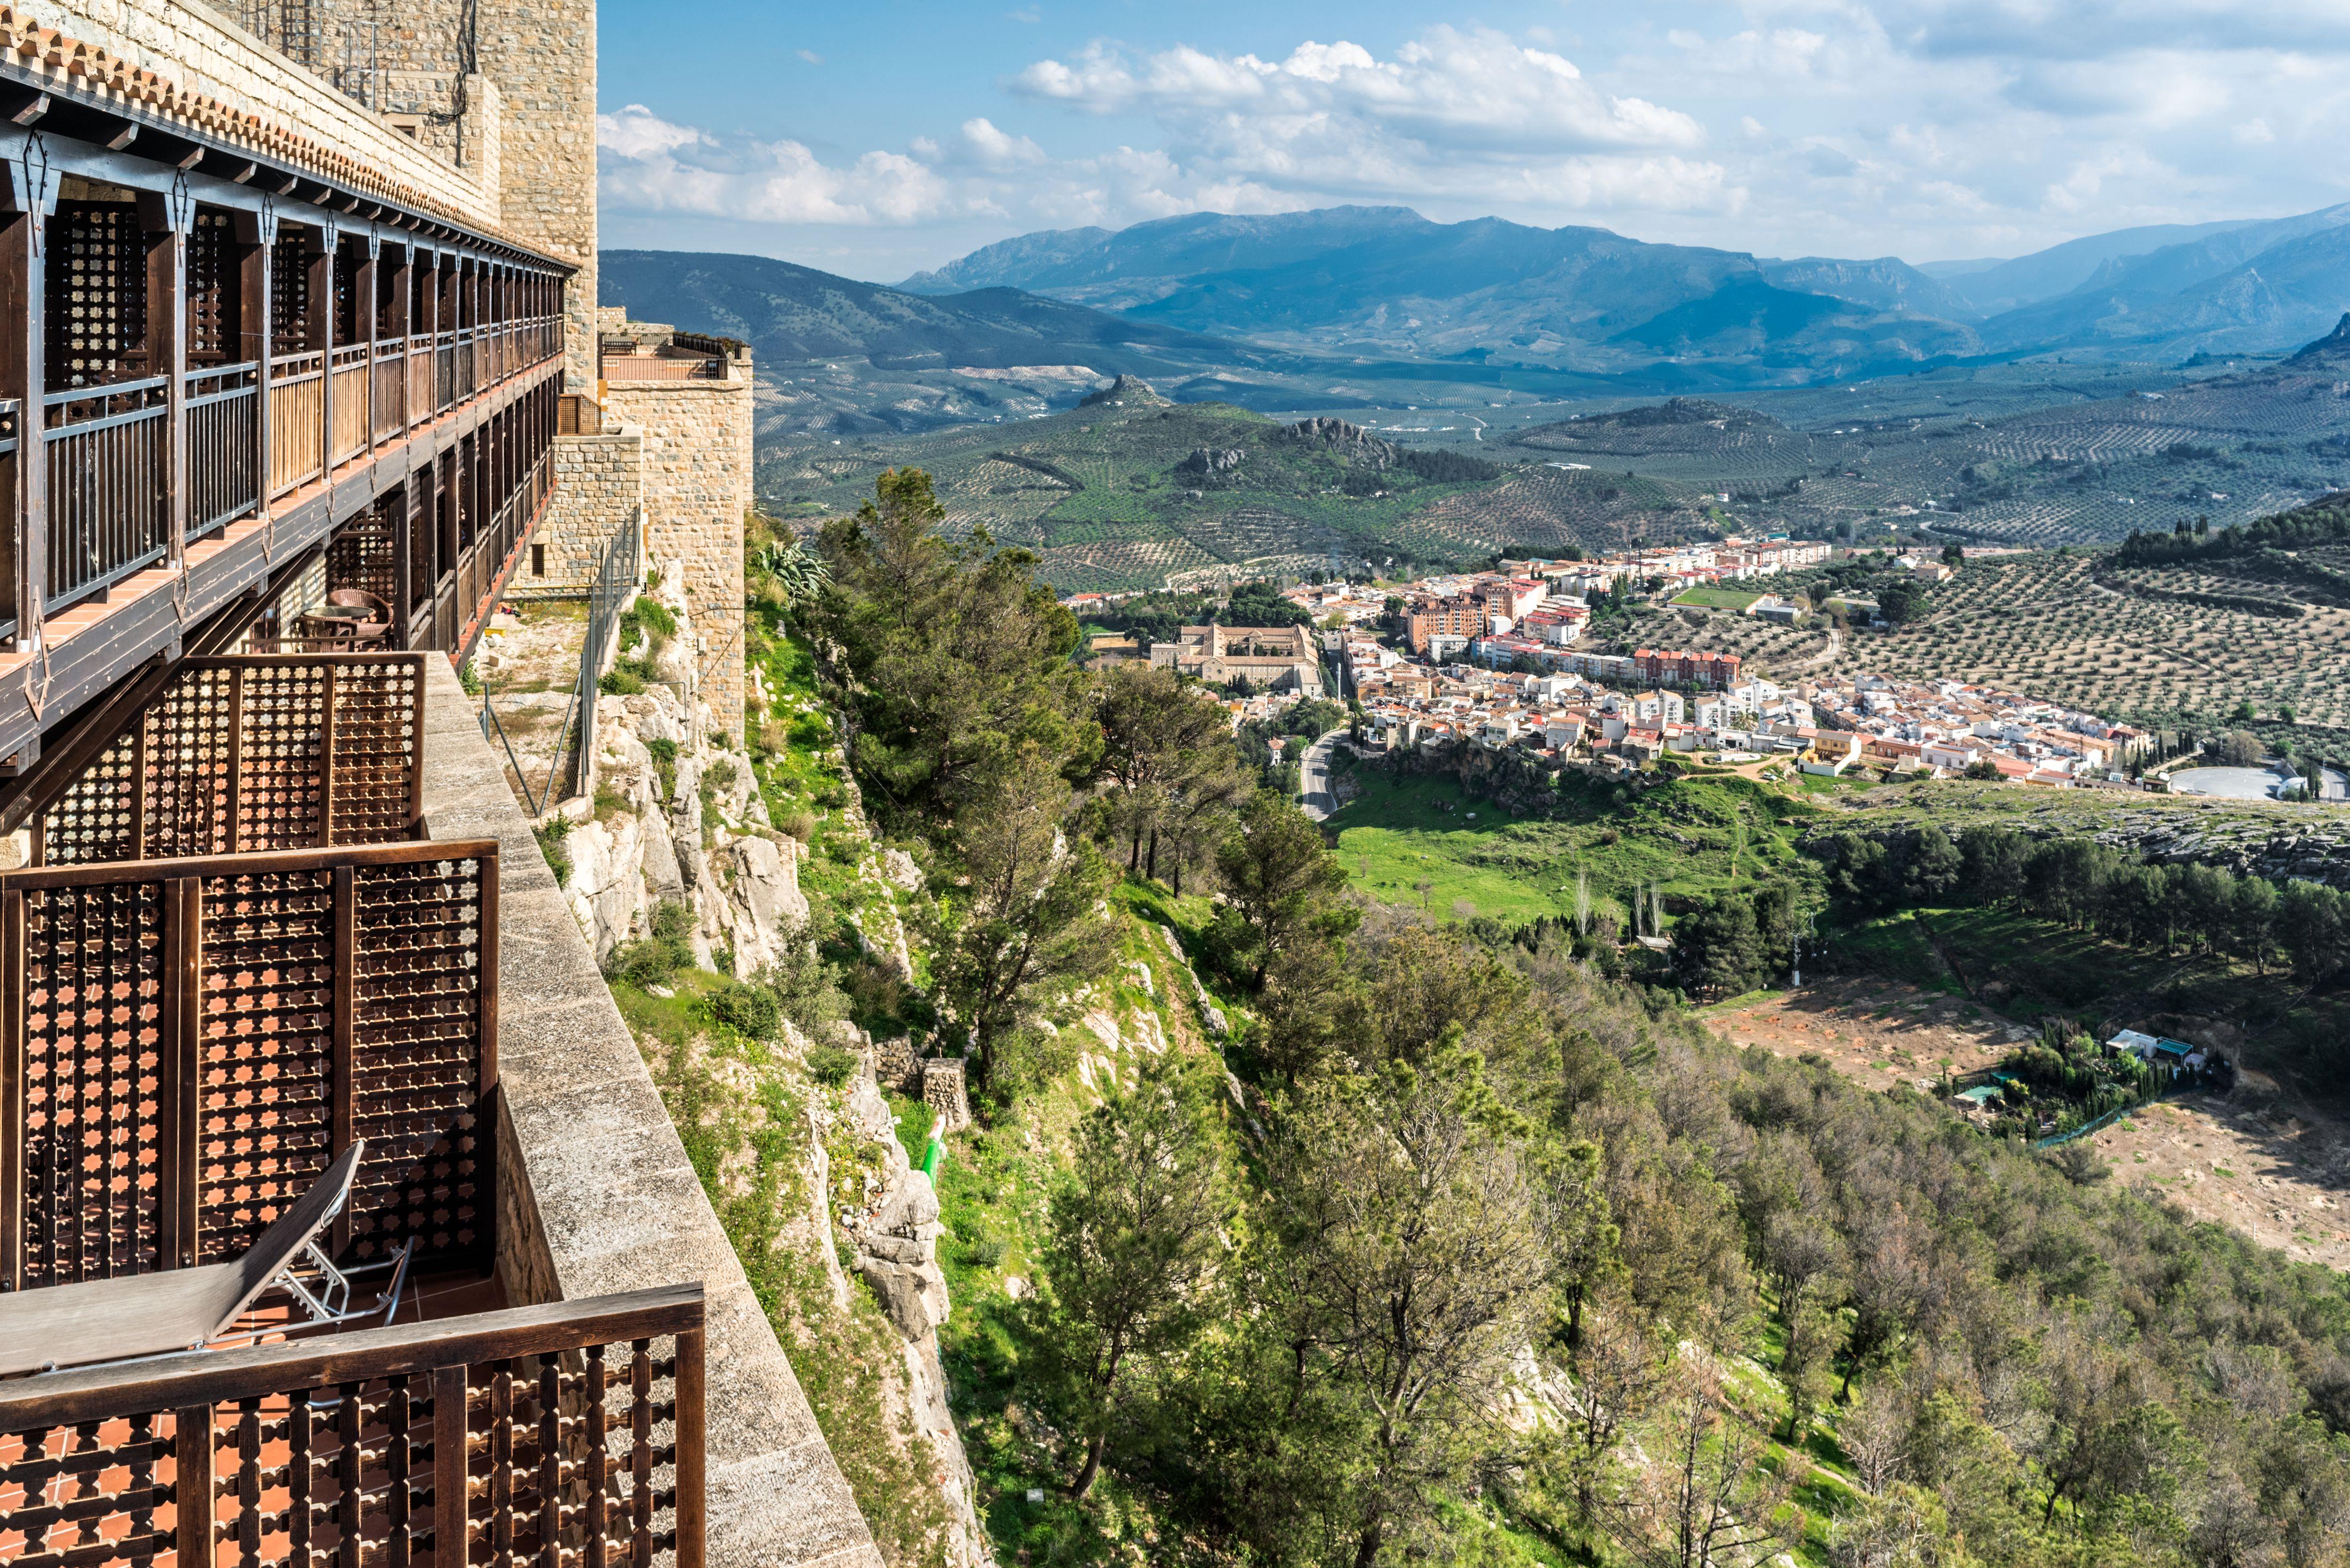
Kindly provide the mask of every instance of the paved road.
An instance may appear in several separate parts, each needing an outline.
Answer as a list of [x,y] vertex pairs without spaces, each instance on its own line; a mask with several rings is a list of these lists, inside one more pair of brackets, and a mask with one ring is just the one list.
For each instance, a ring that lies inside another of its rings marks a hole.
[[1349,732],[1346,728],[1339,728],[1325,733],[1306,751],[1301,761],[1301,807],[1308,817],[1317,822],[1326,819],[1337,807],[1330,787],[1328,766],[1333,744]]

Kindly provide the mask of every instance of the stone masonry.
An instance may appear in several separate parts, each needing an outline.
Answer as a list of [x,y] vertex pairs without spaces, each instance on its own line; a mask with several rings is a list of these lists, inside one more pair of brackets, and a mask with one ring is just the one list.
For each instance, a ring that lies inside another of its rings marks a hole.
[[619,426],[594,436],[560,435],[553,441],[554,486],[533,540],[534,551],[510,582],[508,593],[514,598],[578,597],[588,593],[619,525],[645,501],[642,432]]
[[681,573],[700,640],[700,684],[715,722],[731,745],[740,746],[744,722],[743,523],[752,505],[754,405],[751,362],[747,352],[719,361],[727,372],[722,379],[606,381],[604,416],[642,434],[648,556],[659,571]]

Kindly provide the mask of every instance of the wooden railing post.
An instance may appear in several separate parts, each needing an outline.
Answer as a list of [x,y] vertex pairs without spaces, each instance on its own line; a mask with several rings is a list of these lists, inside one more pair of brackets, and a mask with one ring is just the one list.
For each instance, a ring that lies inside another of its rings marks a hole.
[[705,1427],[706,1423],[705,1330],[698,1327],[677,1334],[674,1379],[675,1482],[675,1568],[704,1568],[706,1532]]
[[322,382],[320,400],[320,480],[330,481],[333,469],[333,442],[335,403],[334,372],[336,276],[339,236],[332,220],[321,224],[319,250],[309,259],[309,344],[319,350]]
[[216,1488],[213,1406],[199,1405],[175,1409],[173,1438],[174,1480],[171,1492],[175,1511],[176,1561],[185,1568],[209,1568],[214,1560]]
[[186,347],[186,268],[189,231],[193,223],[194,202],[182,174],[175,179],[172,190],[159,198],[141,199],[142,225],[147,231],[147,344],[151,370],[165,378],[162,473],[167,560],[174,571],[182,567],[189,514],[189,461],[185,400]]
[[377,276],[381,244],[380,234],[371,224],[366,237],[366,259],[357,270],[353,285],[354,341],[366,344],[365,371],[361,379],[365,387],[366,427],[362,451],[372,451],[376,444],[376,410],[374,405],[375,362],[378,336]]
[[[357,940],[355,870],[348,864],[335,867],[332,876],[333,960],[330,1085],[330,1156],[338,1157],[354,1139],[355,1065],[354,1062],[356,975],[359,956]],[[335,1220],[333,1251],[339,1256],[350,1244],[353,1217],[348,1203]]]
[[329,662],[321,671],[321,693],[322,704],[319,749],[318,804],[319,816],[317,843],[322,848],[332,843],[333,804],[336,787],[336,711],[338,683],[338,668]]
[[432,1374],[433,1562],[448,1568],[463,1568],[470,1560],[468,1462],[468,1378],[465,1366],[441,1368]]
[[47,466],[44,395],[46,391],[46,225],[54,210],[60,181],[49,166],[40,134],[27,132],[21,159],[8,166],[18,218],[10,223],[5,267],[11,313],[0,337],[0,355],[15,347],[8,367],[21,382],[20,436],[16,467],[22,487],[16,567],[16,650],[27,652],[40,649],[47,576]]
[[478,1091],[485,1106],[498,1078],[500,858],[495,844],[486,846],[480,858],[479,933],[476,946],[479,974],[477,985]]
[[258,360],[255,423],[256,517],[269,516],[272,484],[272,415],[275,343],[274,320],[275,254],[279,226],[274,206],[265,195],[260,211],[254,220],[255,249],[246,256],[244,268],[244,336],[251,357]]
[[162,908],[164,963],[159,999],[158,1038],[158,1256],[161,1267],[194,1267],[200,1253],[203,1077],[201,966],[203,904],[201,880],[191,877],[172,878],[165,884]]
[[26,895],[11,888],[0,896],[0,1287],[11,1291],[23,1288],[26,1143]]

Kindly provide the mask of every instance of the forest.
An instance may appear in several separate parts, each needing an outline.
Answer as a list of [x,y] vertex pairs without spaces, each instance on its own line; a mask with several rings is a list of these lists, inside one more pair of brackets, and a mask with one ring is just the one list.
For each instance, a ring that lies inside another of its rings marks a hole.
[[[1117,1562],[1111,1509],[1159,1562],[1315,1565],[1451,1563],[1700,1568],[1794,1556],[1830,1568],[2293,1567],[2341,1562],[2350,1533],[2350,1301],[2340,1278],[2199,1222],[2079,1152],[2060,1158],[1981,1135],[1917,1092],[1865,1093],[1825,1067],[1720,1044],[1677,990],[1610,979],[1571,930],[1550,925],[1507,940],[1360,898],[1319,831],[1239,753],[1222,711],[1168,670],[1073,664],[1079,631],[1023,552],[948,536],[927,476],[899,470],[819,541],[829,577],[803,618],[869,814],[892,840],[920,845],[941,895],[929,949],[928,1024],[968,1051],[979,1116],[1001,1119],[1068,1074],[1071,1046],[1040,1021],[1048,1002],[1102,972],[1102,925],[1141,901],[1173,909],[1185,950],[1237,1015],[1222,1043],[1154,1055],[1078,1118],[1061,1158],[1033,1288],[971,1340],[958,1419],[1014,1426],[1051,1462],[1054,1497],[1004,1548],[1027,1562]],[[2013,898],[2137,943],[2223,943],[2315,976],[2343,964],[2343,907],[2332,893],[2135,861],[2091,844],[1929,828],[1897,840],[1830,836],[1811,845],[1836,897],[1858,909],[1936,898]],[[1784,883],[1719,899],[1681,925],[1726,924],[1722,973],[1686,976],[1693,991],[1738,985],[1740,942],[1793,917]]]

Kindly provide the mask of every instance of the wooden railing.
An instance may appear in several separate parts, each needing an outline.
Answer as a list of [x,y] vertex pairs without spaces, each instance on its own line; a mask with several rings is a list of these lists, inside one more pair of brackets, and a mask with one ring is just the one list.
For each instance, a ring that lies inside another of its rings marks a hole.
[[403,409],[406,380],[405,357],[401,342],[397,339],[380,340],[373,348],[371,398],[373,440],[380,443],[400,431],[406,424]]
[[362,343],[336,348],[332,353],[333,380],[331,398],[333,422],[329,450],[330,466],[341,464],[365,449],[369,443],[369,372],[368,346]]
[[258,362],[248,362],[187,372],[184,379],[189,483],[188,535],[192,540],[251,513],[258,502],[257,464]]
[[458,335],[454,330],[445,330],[434,336],[435,391],[434,405],[437,410],[445,411],[453,407],[459,400],[457,368]]
[[322,475],[325,465],[325,357],[322,351],[312,350],[274,358],[268,391],[271,440],[268,495],[273,499]]
[[417,334],[408,339],[406,353],[406,410],[409,422],[412,425],[428,421],[437,412],[434,395],[432,338],[431,334]]
[[172,1555],[182,1567],[272,1563],[356,1568],[703,1568],[705,1557],[706,1346],[702,1286],[690,1284],[351,1334],[36,1377],[0,1386],[0,1503],[18,1568],[134,1568]]
[[49,393],[44,400],[46,460],[47,470],[47,606],[62,608],[151,565],[169,551],[165,441],[169,412],[164,377]]
[[368,1147],[349,1206],[335,1223],[335,1249],[370,1260],[413,1238],[421,1259],[485,1261],[494,1223],[487,1097],[496,1084],[498,845],[487,839],[62,867],[0,874],[0,1286],[29,1289],[235,1258],[357,1138]]

